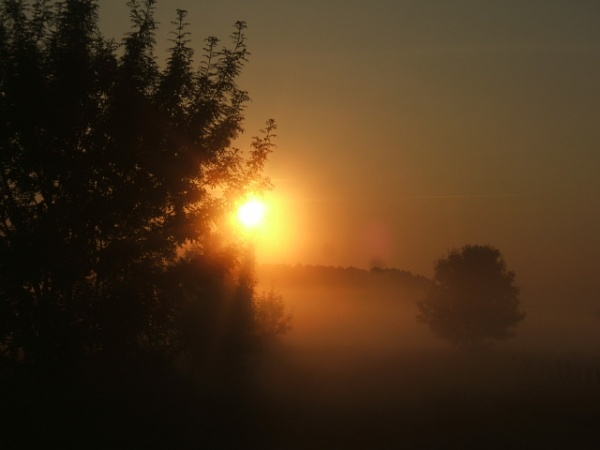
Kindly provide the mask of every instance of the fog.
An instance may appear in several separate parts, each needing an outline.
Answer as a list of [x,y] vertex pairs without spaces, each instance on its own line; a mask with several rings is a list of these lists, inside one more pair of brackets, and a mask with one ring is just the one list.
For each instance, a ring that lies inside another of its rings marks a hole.
[[287,308],[293,315],[292,330],[275,345],[262,363],[258,378],[262,391],[271,403],[274,425],[266,434],[282,448],[510,448],[516,445],[543,445],[547,448],[588,448],[597,421],[600,396],[600,321],[594,301],[565,305],[551,293],[522,288],[521,307],[528,315],[517,327],[515,337],[474,354],[456,349],[446,342],[434,337],[426,325],[417,322],[417,301],[423,297],[426,280],[397,272],[392,276],[353,269],[314,267],[263,266],[259,271],[260,289],[274,288],[282,294]]
[[546,292],[522,285],[521,307],[528,315],[517,325],[515,338],[475,351],[460,350],[433,335],[427,326],[417,321],[418,304],[430,282],[424,277],[397,270],[371,271],[348,268],[259,265],[257,292],[273,290],[282,296],[287,311],[292,314],[292,329],[260,354],[252,354],[210,373],[201,360],[196,367],[181,367],[176,371],[158,360],[123,356],[115,361],[100,359],[43,373],[5,371],[2,389],[1,429],[9,448],[158,448],[281,449],[510,449],[514,448],[595,449],[600,413],[600,309],[594,299],[573,295],[578,301],[564,302],[564,292]]

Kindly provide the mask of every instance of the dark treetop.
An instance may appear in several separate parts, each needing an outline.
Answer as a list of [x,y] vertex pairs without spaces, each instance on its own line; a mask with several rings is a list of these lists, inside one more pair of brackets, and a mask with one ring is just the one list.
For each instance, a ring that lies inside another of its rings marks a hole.
[[[219,221],[242,193],[267,188],[270,182],[260,175],[272,145],[274,121],[268,121],[262,137],[255,138],[247,155],[230,146],[242,130],[243,112],[249,95],[235,84],[248,57],[243,22],[236,22],[229,46],[222,46],[216,37],[207,38],[198,63],[193,63],[184,12],[178,9],[167,62],[160,67],[153,55],[155,41],[154,0],[130,1],[131,29],[119,43],[104,38],[99,31],[96,0],[36,1],[4,0],[0,8],[0,351],[7,360],[26,362],[68,360],[103,351],[167,350],[173,354],[205,347],[218,321],[220,335],[237,334],[244,339],[222,339],[224,348],[236,348],[251,334],[253,283],[251,263],[239,246],[227,245],[219,233]],[[227,321],[212,320],[227,309]]]

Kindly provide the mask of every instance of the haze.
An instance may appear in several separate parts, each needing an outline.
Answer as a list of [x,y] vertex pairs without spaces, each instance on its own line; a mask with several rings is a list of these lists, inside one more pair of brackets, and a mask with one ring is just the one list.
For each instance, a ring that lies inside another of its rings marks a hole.
[[[246,133],[242,145],[272,116],[279,122],[277,149],[267,170],[274,182],[282,232],[262,239],[257,256],[262,262],[370,267],[374,262],[430,275],[433,261],[450,248],[470,243],[489,243],[499,247],[525,286],[564,291],[576,288],[578,296],[593,296],[598,287],[593,262],[600,250],[600,210],[597,206],[600,132],[597,123],[600,92],[597,81],[600,68],[600,4],[592,1],[509,1],[505,2],[383,1],[363,2],[307,1],[197,2],[158,2],[159,45],[165,45],[175,7],[188,9],[192,44],[198,52],[206,35],[228,36],[235,20],[247,20],[251,58],[240,83],[254,99],[247,111]],[[103,2],[100,16],[107,35],[121,36],[129,24],[124,0]]]
[[[344,448],[362,448],[341,431],[346,421],[372,433],[395,428],[384,420],[419,422],[404,411],[397,416],[384,414],[393,402],[414,400],[417,391],[435,396],[438,378],[422,379],[423,374],[446,371],[450,387],[433,413],[424,402],[419,417],[441,417],[443,408],[456,412],[461,408],[451,405],[471,382],[470,390],[494,389],[484,412],[512,418],[511,431],[526,429],[531,415],[543,413],[551,402],[590,413],[596,406],[577,403],[579,396],[554,387],[569,360],[590,383],[576,394],[598,393],[599,283],[596,260],[600,254],[600,126],[600,3],[593,1],[382,1],[200,1],[159,2],[156,15],[161,25],[157,40],[164,49],[175,7],[188,10],[192,45],[198,54],[206,35],[228,36],[235,20],[246,20],[251,57],[239,83],[254,99],[246,111],[246,132],[238,144],[243,148],[271,116],[278,122],[277,148],[266,169],[276,188],[267,197],[270,205],[265,232],[252,235],[259,264],[260,289],[276,286],[294,315],[293,329],[282,341],[263,378],[284,411],[278,432],[288,448],[306,448],[286,439],[303,435],[295,426],[319,410],[312,431],[325,416],[334,418]],[[423,291],[388,286],[346,287],[307,278],[299,285],[264,264],[311,265],[360,268],[393,267],[431,278],[434,261],[449,249],[467,244],[491,244],[499,249],[516,277],[527,318],[517,329],[517,338],[503,346],[483,375],[480,366],[452,372],[456,355],[415,321],[416,303]],[[100,7],[104,33],[118,37],[128,28],[126,2],[110,1]],[[501,398],[507,385],[529,392],[535,407],[513,418],[509,400]],[[548,415],[538,437],[563,419]],[[499,387],[492,383],[510,371],[515,377]],[[588,431],[585,413],[574,429]],[[275,408],[258,417],[279,418]],[[472,420],[480,410],[472,408],[464,420]],[[548,392],[555,392],[560,399],[545,399]],[[290,404],[300,404],[300,412],[291,412]],[[543,379],[540,390],[528,390]],[[476,439],[468,444],[479,449]]]

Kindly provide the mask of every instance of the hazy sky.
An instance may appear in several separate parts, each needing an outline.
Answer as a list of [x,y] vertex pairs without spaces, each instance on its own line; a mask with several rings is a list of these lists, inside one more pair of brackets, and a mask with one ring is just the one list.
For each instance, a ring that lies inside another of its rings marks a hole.
[[[188,9],[194,48],[199,50],[206,35],[216,35],[226,40],[236,20],[246,20],[251,59],[240,82],[253,99],[248,108],[244,146],[268,118],[274,117],[279,125],[276,151],[267,170],[277,186],[272,195],[271,235],[259,237],[258,256],[261,261],[369,267],[373,262],[431,275],[433,261],[450,248],[468,243],[488,243],[499,247],[521,284],[561,289],[585,282],[586,296],[599,287],[596,263],[600,255],[600,3],[596,0],[418,1],[238,0],[158,0],[159,45],[165,47],[168,27],[176,8]],[[125,0],[101,0],[101,14],[104,33],[118,37],[129,28]]]

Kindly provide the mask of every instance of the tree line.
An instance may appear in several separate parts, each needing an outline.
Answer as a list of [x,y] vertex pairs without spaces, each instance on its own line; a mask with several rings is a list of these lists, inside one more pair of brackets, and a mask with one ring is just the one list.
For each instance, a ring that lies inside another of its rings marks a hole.
[[374,267],[368,270],[351,267],[341,267],[302,265],[265,265],[258,267],[261,277],[287,287],[316,286],[372,290],[384,288],[387,296],[396,288],[409,288],[417,291],[422,298],[417,304],[418,311],[417,320],[430,328],[434,335],[460,348],[471,351],[488,347],[495,341],[502,341],[514,336],[515,328],[526,315],[520,311],[519,289],[515,282],[515,273],[509,270],[500,251],[491,245],[466,245],[460,248],[451,249],[434,263],[434,274],[432,279],[394,268]]

